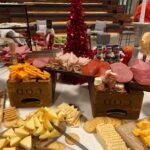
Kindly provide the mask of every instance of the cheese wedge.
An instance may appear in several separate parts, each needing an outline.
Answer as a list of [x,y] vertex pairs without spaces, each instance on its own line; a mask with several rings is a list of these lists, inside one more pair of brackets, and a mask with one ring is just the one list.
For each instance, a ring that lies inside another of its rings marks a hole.
[[4,132],[2,136],[5,137],[15,137],[16,135],[13,129],[12,128],[8,129],[8,130]]
[[58,126],[60,122],[59,121],[58,119],[53,119],[52,122],[57,126]]
[[14,137],[10,139],[10,146],[13,147],[17,147],[18,146],[20,141],[21,141],[21,138],[19,137]]
[[47,116],[49,120],[51,120],[57,118],[57,115],[56,110],[51,108],[52,109],[46,108],[45,109],[47,112]]
[[24,125],[25,123],[25,121],[20,118],[17,120],[17,126],[19,127]]
[[38,118],[36,117],[34,117],[34,123],[36,128],[37,126],[37,128],[41,126],[41,124]]
[[49,138],[53,138],[61,136],[60,135],[60,133],[55,129],[53,129],[50,133],[48,137]]
[[26,122],[25,127],[26,128],[30,130],[35,130],[36,129],[34,121],[34,120],[33,116],[31,119]]
[[145,130],[143,129],[148,129],[150,126],[150,122],[146,120],[142,120],[144,121],[141,121],[137,123],[136,122],[136,126],[140,129]]
[[15,128],[15,132],[17,136],[21,137],[21,138],[29,135],[29,132],[23,128],[21,127],[19,128]]
[[48,138],[50,136],[50,132],[48,130],[46,131],[41,135],[40,135],[39,139],[43,140]]
[[33,133],[34,136],[38,136],[43,134],[45,132],[43,124]]
[[9,142],[8,139],[0,139],[0,149],[2,149],[7,146]]
[[9,147],[7,148],[3,148],[3,150],[16,150],[16,147]]
[[32,140],[31,136],[27,136],[29,137],[26,137],[22,140],[20,142],[20,146],[25,149],[27,150],[31,150],[32,148]]

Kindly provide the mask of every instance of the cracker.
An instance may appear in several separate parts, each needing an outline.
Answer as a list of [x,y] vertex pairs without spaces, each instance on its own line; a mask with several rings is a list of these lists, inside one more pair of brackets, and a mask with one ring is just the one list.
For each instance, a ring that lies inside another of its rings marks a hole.
[[66,146],[64,144],[60,143],[59,144],[59,150],[66,150]]
[[91,121],[88,121],[84,123],[83,127],[86,132],[90,133],[94,133],[96,128]]
[[17,115],[16,108],[14,107],[9,107],[11,108],[6,108],[4,111],[4,125],[7,127],[12,127],[16,125],[18,117]]
[[[79,136],[78,135],[74,133],[70,133],[69,135],[74,139],[79,142],[80,140]],[[65,140],[67,144],[73,145],[75,144],[71,141],[69,141],[71,140],[65,137]]]
[[59,143],[57,142],[53,142],[55,143],[52,143],[49,145],[48,146],[49,149],[57,150],[61,150],[59,148]]
[[102,144],[104,147],[104,149],[115,150],[123,150],[127,149],[127,147],[125,143],[121,137],[117,132],[115,129],[115,127],[111,124],[106,124],[102,125],[98,125],[97,128],[97,133],[99,140]]
[[78,108],[75,108],[72,104],[70,107],[70,105],[66,103],[63,103],[59,105],[58,108],[59,112],[60,112],[64,113],[66,117],[65,116],[65,120],[69,126],[75,127],[79,127],[80,123],[80,112],[76,109]]
[[17,119],[14,120],[9,121],[5,121],[4,124],[6,128],[7,126],[7,128],[15,126],[17,122]]

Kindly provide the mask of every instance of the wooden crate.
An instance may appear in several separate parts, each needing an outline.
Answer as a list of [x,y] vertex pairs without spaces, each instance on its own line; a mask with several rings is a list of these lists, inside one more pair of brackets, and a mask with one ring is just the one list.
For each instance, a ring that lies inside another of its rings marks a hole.
[[7,81],[8,92],[11,105],[17,107],[33,107],[50,106],[52,103],[52,86],[51,79],[49,80],[37,80],[23,81],[17,82],[19,81]]
[[97,91],[94,86],[93,86],[91,90],[91,100],[93,116],[95,117],[98,116],[109,116],[122,118],[127,119],[137,119],[139,116],[142,104],[144,94],[143,91],[131,90],[128,87],[129,91],[126,93],[113,92],[107,91],[103,92],[101,91]]

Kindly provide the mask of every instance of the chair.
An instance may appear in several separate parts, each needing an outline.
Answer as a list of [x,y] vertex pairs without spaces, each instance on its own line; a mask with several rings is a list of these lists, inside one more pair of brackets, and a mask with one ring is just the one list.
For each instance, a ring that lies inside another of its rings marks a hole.
[[[132,26],[126,26],[125,25],[124,30],[121,34],[119,38],[119,45],[122,45],[123,40],[125,40],[125,45],[129,45],[131,41],[131,36],[135,34],[134,29],[133,31],[134,27]],[[124,37],[125,37],[125,38],[124,39]]]
[[47,23],[46,20],[37,20],[36,23],[37,30],[36,33],[42,33],[46,34],[47,27]]
[[106,23],[107,22],[103,21],[96,20],[95,28],[92,32],[92,30],[88,30],[87,33],[89,35],[90,43],[91,46],[91,37],[92,35],[96,35],[97,37],[97,44],[100,45],[106,45],[110,43],[110,34],[105,32],[106,28]]

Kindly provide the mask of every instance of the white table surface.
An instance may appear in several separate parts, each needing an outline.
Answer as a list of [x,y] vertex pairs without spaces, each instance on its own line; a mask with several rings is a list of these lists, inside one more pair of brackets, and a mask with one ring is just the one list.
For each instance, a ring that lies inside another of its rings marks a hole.
[[[89,93],[86,84],[85,86],[75,85],[69,85],[65,84],[57,83],[56,88],[56,100],[53,106],[57,106],[59,104],[63,102],[73,103],[79,106],[84,113],[88,118],[92,118],[91,104],[90,103]],[[77,133],[80,137],[80,142],[86,146],[89,150],[103,150],[102,146],[101,145],[98,141],[96,135],[86,133],[82,127],[83,124],[82,123],[80,128],[69,128],[68,126],[67,131],[68,133],[71,132]],[[145,116],[150,115],[150,93],[146,92],[144,92],[144,98],[142,108],[140,115],[140,118],[143,118]],[[6,82],[8,78],[9,74],[8,68],[0,68],[0,87],[4,89],[6,88]],[[18,109],[18,114],[23,118],[31,112],[37,109],[38,108],[25,108],[27,109],[20,108],[22,109]],[[73,146],[67,145],[65,141],[64,140],[64,136],[62,136],[57,140],[61,142],[62,142],[67,146],[67,150],[79,150],[81,149],[76,146]],[[9,100],[7,99],[6,103],[6,107],[10,106],[9,105]],[[4,129],[3,125],[0,129],[0,131],[4,130]]]

